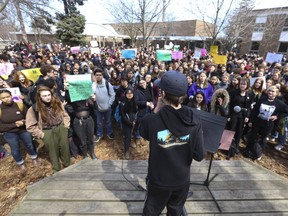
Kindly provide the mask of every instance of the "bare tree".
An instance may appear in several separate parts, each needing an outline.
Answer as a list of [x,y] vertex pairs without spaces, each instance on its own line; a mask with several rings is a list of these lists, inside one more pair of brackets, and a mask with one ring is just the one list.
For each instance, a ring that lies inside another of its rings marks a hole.
[[[1,2],[0,9],[0,13],[2,13],[2,12],[6,7],[8,4],[9,0],[5,0],[4,2]],[[4,18],[0,18],[0,20],[2,19]]]
[[120,24],[120,27],[124,28],[125,33],[129,35],[134,46],[138,35],[140,34],[142,38],[142,45],[146,48],[148,44],[148,40],[152,33],[156,25],[159,21],[162,15],[163,10],[165,10],[170,3],[170,0],[164,0],[166,1],[160,0],[119,0],[117,4],[115,4],[115,1],[110,3],[107,9],[111,14],[115,18],[116,22]]
[[28,23],[36,17],[40,16],[46,19],[48,19],[52,20],[52,16],[47,12],[47,9],[52,9],[49,5],[49,1],[45,0],[9,0],[5,10],[4,16],[7,17],[17,17],[17,21],[19,25],[22,32],[23,41],[27,42],[27,35],[26,30],[25,23]]
[[[192,2],[188,6],[191,7],[186,9],[189,11],[197,17],[198,17],[203,21],[205,30],[206,36],[210,37],[212,45],[214,45],[219,34],[222,33],[224,27],[227,20],[228,16],[232,9],[232,6],[235,0],[206,0],[202,1]],[[209,13],[207,7],[209,4]]]
[[255,2],[255,0],[242,0],[239,5],[239,6],[234,9],[228,17],[229,22],[228,22],[224,28],[223,27],[226,36],[224,41],[222,42],[225,43],[225,47],[231,52],[233,48],[237,48],[239,45],[243,40],[243,39],[247,37],[247,33],[249,35],[251,31],[248,30],[255,21],[255,20],[250,17],[251,14],[253,10]]

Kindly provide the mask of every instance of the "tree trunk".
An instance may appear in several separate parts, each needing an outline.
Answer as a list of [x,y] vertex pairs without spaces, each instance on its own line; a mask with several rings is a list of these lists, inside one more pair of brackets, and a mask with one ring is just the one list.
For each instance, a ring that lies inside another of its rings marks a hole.
[[18,19],[20,24],[20,28],[22,32],[22,37],[24,42],[26,43],[28,42],[27,35],[25,27],[24,21],[21,10],[20,11],[20,7],[19,0],[14,0],[14,4],[16,11]]
[[6,0],[0,7],[0,13],[5,9],[9,1],[10,0]]

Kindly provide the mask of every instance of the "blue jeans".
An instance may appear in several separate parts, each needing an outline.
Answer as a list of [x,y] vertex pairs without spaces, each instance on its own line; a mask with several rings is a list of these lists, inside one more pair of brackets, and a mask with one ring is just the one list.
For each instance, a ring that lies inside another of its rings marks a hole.
[[4,138],[9,145],[11,149],[11,153],[14,159],[18,165],[22,165],[24,162],[23,158],[22,157],[20,149],[20,145],[19,140],[21,139],[23,142],[32,160],[37,158],[37,153],[34,148],[32,140],[32,136],[29,132],[25,131],[21,133],[15,133],[5,132],[4,134]]
[[106,131],[107,135],[111,135],[113,133],[113,129],[111,119],[111,114],[112,112],[110,107],[107,111],[101,112],[98,110],[94,110],[95,115],[97,119],[97,129],[96,136],[101,137],[103,136],[103,120],[104,118],[104,123],[106,127]]

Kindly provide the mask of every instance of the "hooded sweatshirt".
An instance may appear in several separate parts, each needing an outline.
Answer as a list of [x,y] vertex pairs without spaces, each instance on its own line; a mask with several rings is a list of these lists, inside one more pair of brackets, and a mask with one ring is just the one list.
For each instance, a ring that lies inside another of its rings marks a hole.
[[203,137],[203,133],[201,124],[198,118],[194,115],[192,110],[188,107],[184,106],[177,110],[172,107],[173,106],[166,105],[156,114],[146,115],[142,120],[140,129],[140,133],[142,137],[150,142],[149,146],[150,150],[148,164],[148,177],[149,181],[161,187],[179,188],[190,182],[190,166],[193,159],[200,161],[204,158]]

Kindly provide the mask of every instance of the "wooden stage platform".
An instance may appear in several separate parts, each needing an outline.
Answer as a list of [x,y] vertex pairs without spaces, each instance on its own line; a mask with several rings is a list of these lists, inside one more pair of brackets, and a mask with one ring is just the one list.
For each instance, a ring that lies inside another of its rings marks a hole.
[[[85,159],[64,170],[44,179],[28,188],[28,193],[22,202],[9,215],[16,216],[38,215],[37,216],[103,215],[141,215],[145,193],[141,188],[145,188],[145,179],[147,171],[147,161],[117,161],[101,160],[93,161],[89,159]],[[197,162],[193,162],[191,168],[191,179],[192,183],[189,190],[194,193],[187,200],[185,205],[188,215],[268,215],[288,215],[288,180],[248,161],[244,160],[232,160],[228,161],[213,161],[210,178],[214,178],[209,187],[219,206],[218,208],[206,186],[202,185],[207,176],[209,161]]]

